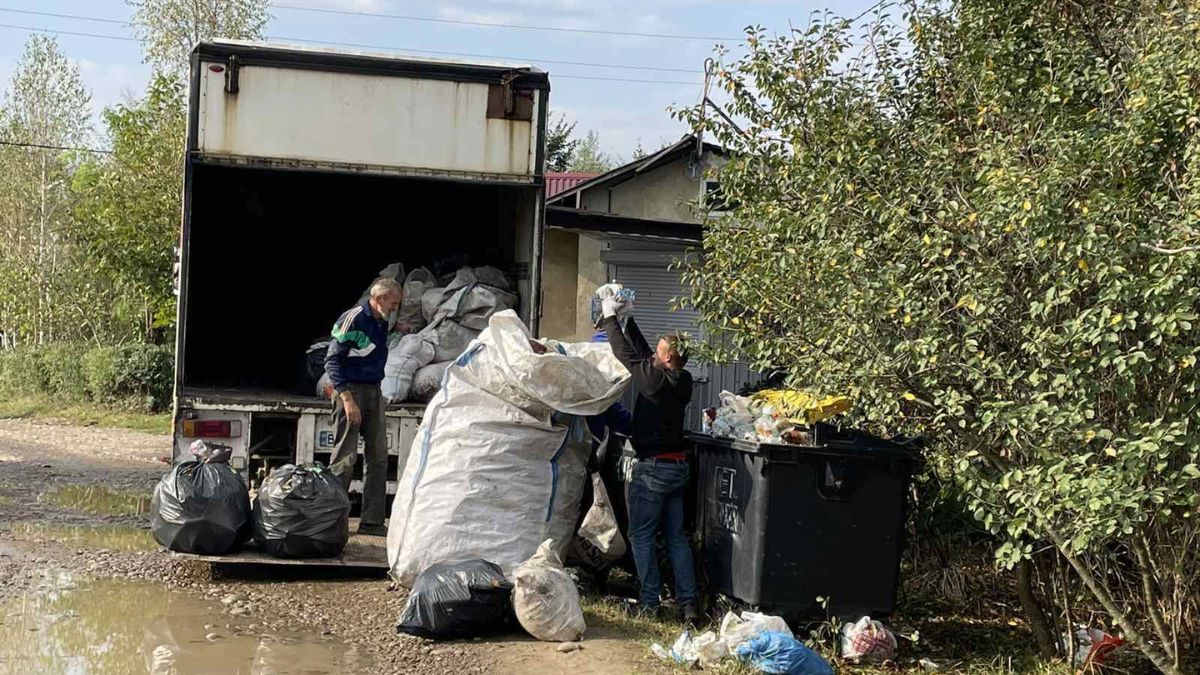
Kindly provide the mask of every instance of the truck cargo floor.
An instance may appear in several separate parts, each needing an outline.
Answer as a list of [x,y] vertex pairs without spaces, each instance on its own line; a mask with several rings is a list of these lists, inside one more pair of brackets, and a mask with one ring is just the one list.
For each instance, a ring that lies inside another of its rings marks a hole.
[[177,556],[193,560],[227,564],[260,564],[314,566],[333,566],[363,568],[387,569],[386,537],[360,535],[356,534],[359,519],[353,518],[350,525],[351,536],[341,555],[328,558],[302,558],[298,559],[274,557],[259,549],[253,541],[235,553],[215,556],[180,553],[173,553]]

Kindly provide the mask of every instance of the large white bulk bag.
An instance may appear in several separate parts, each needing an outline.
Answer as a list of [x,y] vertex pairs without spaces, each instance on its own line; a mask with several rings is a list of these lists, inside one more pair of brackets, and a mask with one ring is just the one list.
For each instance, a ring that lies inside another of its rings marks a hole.
[[482,334],[445,372],[442,388],[427,407],[400,480],[389,523],[387,545],[392,577],[409,586],[419,573],[434,563],[479,558],[499,565],[508,574],[536,552],[543,540],[552,539],[560,558],[573,537],[591,444],[584,417],[601,413],[619,399],[630,377],[605,343],[560,344],[548,341],[549,352],[539,355],[529,346],[529,334],[513,310],[495,314]]

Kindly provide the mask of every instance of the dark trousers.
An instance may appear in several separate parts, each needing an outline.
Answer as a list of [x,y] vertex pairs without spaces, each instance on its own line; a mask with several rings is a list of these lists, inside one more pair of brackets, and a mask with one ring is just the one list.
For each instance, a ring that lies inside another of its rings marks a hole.
[[335,395],[333,408],[334,446],[330,469],[341,481],[344,487],[349,490],[358,456],[358,442],[361,434],[364,444],[364,458],[361,523],[368,525],[382,525],[385,519],[386,499],[387,447],[385,415],[385,405],[379,384],[351,383],[349,388],[362,414],[362,423],[358,426],[350,424],[340,395]]
[[698,599],[693,559],[690,543],[684,531],[684,496],[689,477],[689,464],[640,458],[634,466],[632,481],[629,488],[629,537],[641,587],[639,602],[645,606],[658,607],[661,590],[661,581],[655,545],[658,533],[661,527],[674,576],[677,601],[682,604],[693,603]]

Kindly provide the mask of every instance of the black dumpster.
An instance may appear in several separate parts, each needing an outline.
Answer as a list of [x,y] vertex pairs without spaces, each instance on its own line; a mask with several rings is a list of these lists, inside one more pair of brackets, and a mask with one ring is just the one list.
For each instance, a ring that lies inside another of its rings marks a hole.
[[[919,462],[919,442],[899,443],[817,424],[804,446],[764,444],[691,434],[699,470],[697,508],[703,563],[711,590],[746,605],[796,621],[834,617],[853,621],[864,615],[886,617],[894,610],[906,513],[906,496],[910,480]],[[826,607],[817,598],[826,598]]]

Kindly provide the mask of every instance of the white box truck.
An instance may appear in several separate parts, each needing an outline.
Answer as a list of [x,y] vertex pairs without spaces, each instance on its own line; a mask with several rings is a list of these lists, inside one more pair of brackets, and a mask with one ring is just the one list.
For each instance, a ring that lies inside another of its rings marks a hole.
[[[253,484],[282,462],[328,461],[332,446],[331,405],[304,383],[304,353],[316,337],[327,336],[338,315],[354,304],[377,271],[398,260],[410,268],[452,257],[502,268],[519,286],[519,312],[536,335],[539,310],[544,194],[542,184],[549,80],[546,73],[530,67],[455,62],[230,41],[198,44],[192,55],[182,223],[178,275],[178,311],[174,405],[174,459],[181,462],[197,437],[233,447],[232,465]],[[404,462],[424,406],[400,403],[388,409],[389,493],[394,493],[396,473]]]

